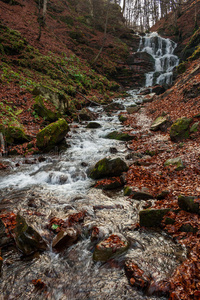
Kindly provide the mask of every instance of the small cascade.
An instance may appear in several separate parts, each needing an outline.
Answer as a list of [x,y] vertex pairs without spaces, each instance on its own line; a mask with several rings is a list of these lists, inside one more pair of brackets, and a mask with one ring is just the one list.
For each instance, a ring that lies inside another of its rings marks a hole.
[[5,152],[5,143],[4,138],[2,133],[0,133],[0,156],[2,156]]
[[146,52],[154,58],[155,62],[155,70],[146,74],[146,87],[151,86],[158,84],[163,85],[171,85],[173,76],[173,69],[178,65],[179,61],[178,57],[173,54],[175,49],[177,45],[174,41],[160,37],[155,31],[141,38],[139,47],[138,52]]

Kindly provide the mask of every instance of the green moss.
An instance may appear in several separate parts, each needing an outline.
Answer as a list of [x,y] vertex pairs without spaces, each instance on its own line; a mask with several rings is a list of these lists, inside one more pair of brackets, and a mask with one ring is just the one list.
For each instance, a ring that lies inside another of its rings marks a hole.
[[18,126],[15,126],[11,124],[5,127],[1,125],[0,127],[1,127],[0,131],[5,135],[5,139],[8,144],[8,145],[19,144],[21,144],[30,141],[29,137],[26,135],[22,126],[23,125]]
[[128,119],[127,117],[123,115],[119,115],[118,117],[119,121],[123,123],[124,122]]
[[169,209],[147,209],[139,212],[140,222],[140,226],[150,227],[154,227],[161,226],[161,221],[162,223],[163,217],[171,210]]
[[132,192],[132,190],[129,186],[125,186],[127,187],[124,187],[124,196],[130,196]]
[[192,119],[190,118],[179,118],[181,119],[177,119],[175,123],[171,126],[170,132],[170,136],[171,140],[176,142],[179,141],[180,141],[189,137],[189,126],[192,121]]
[[45,152],[50,150],[53,148],[63,140],[69,130],[69,127],[67,123],[64,119],[59,119],[59,120],[55,122],[50,124],[40,131],[36,136],[37,140],[36,144],[38,148]]
[[130,135],[127,133],[122,133],[115,131],[113,132],[112,132],[105,136],[105,138],[109,139],[113,139],[123,141],[129,141],[135,139],[135,136],[131,135]]
[[35,98],[35,100],[34,109],[37,114],[46,120],[52,122],[57,120],[60,116],[60,114],[58,113],[56,113],[46,108],[43,101],[44,98],[40,95]]

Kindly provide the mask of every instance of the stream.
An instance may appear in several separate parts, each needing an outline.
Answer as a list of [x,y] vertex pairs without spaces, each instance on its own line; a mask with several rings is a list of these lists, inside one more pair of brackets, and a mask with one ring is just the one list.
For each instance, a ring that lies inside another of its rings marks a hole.
[[[4,260],[0,282],[1,295],[0,299],[70,299],[167,299],[162,297],[145,296],[142,292],[130,286],[123,267],[124,261],[130,259],[135,261],[142,269],[151,271],[151,276],[157,280],[161,280],[169,277],[175,269],[186,257],[186,251],[163,232],[150,230],[132,230],[132,225],[138,222],[138,214],[146,202],[129,199],[123,195],[123,189],[111,192],[93,188],[94,181],[87,177],[87,169],[101,159],[105,157],[121,157],[124,161],[129,152],[124,142],[103,138],[109,133],[115,130],[120,131],[127,129],[118,121],[118,112],[110,114],[105,112],[102,107],[91,107],[90,110],[98,114],[97,121],[102,127],[95,129],[86,128],[87,122],[71,124],[71,130],[67,139],[70,148],[63,152],[53,151],[47,155],[43,155],[44,161],[39,154],[27,159],[23,157],[2,157],[1,162],[9,166],[8,170],[0,171],[0,210],[6,209],[15,213],[19,212],[40,234],[48,244],[48,250],[29,259],[23,257],[11,246],[3,255]],[[69,214],[78,212],[86,210],[86,216],[83,223],[81,237],[77,243],[60,253],[52,249],[52,233],[47,229],[47,225],[52,217],[60,218],[65,220]],[[115,263],[94,262],[92,258],[95,244],[90,240],[90,232],[94,226],[99,228],[99,240],[103,239],[113,233],[121,233],[129,240],[131,245],[127,252],[115,259]],[[136,90],[132,90],[125,99],[115,99],[115,102],[122,103],[124,107],[142,103],[144,96],[140,96]],[[40,279],[45,283],[47,288],[46,293],[36,289],[32,283],[33,279]],[[137,135],[137,130],[132,127],[131,132]],[[145,119],[141,121],[148,124],[149,120]],[[111,153],[114,147],[116,154]]]

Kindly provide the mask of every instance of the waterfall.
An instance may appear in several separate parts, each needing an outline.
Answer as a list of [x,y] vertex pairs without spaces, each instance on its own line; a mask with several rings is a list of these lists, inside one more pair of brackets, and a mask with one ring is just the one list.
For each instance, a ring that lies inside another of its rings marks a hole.
[[0,131],[0,156],[2,156],[5,152],[5,143],[4,138],[2,133]]
[[158,84],[163,85],[172,85],[173,71],[174,67],[178,65],[179,61],[178,57],[173,54],[175,49],[177,45],[174,41],[160,37],[155,31],[141,38],[139,47],[138,52],[146,52],[154,58],[155,62],[155,67],[154,71],[146,74],[146,87],[151,86]]

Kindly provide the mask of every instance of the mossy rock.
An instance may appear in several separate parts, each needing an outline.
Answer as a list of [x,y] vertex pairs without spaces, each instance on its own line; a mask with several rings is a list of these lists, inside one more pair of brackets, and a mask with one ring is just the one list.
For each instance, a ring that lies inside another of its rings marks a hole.
[[50,101],[58,110],[58,111],[62,113],[66,112],[68,104],[65,95],[57,92],[55,92],[49,88],[44,86],[38,86],[33,89],[32,94],[36,96],[40,96],[39,95]]
[[191,126],[190,131],[190,133],[194,133],[198,131],[199,123],[200,122],[196,122]]
[[99,123],[95,122],[91,122],[87,124],[89,125],[86,126],[86,128],[93,129],[100,128],[101,126]]
[[61,115],[50,110],[45,107],[43,97],[40,95],[35,98],[35,100],[34,109],[37,114],[46,120],[50,122],[53,122],[57,120]]
[[129,114],[133,114],[139,111],[141,107],[142,106],[134,105],[132,106],[130,106],[126,108],[126,109],[128,113]]
[[132,198],[136,200],[145,200],[154,199],[154,196],[147,192],[139,191],[133,191],[132,194]]
[[176,166],[176,169],[174,170],[178,171],[183,170],[185,168],[182,160],[180,157],[176,157],[178,158],[168,159],[169,160],[165,161],[164,165],[166,166],[170,166],[171,165]]
[[108,177],[120,176],[122,173],[127,171],[128,169],[128,165],[127,167],[126,163],[120,158],[111,159],[105,158],[96,163],[96,165],[90,170],[89,175],[89,177],[93,179],[98,179]]
[[189,127],[192,120],[191,118],[187,118],[183,117],[185,118],[180,118],[176,120],[176,122],[172,124],[170,131],[170,137],[172,141],[177,142],[181,141],[189,137],[190,130]]
[[63,141],[66,135],[69,130],[69,127],[67,123],[64,119],[59,119],[59,120],[55,122],[50,124],[43,129],[37,134],[36,139],[37,137],[37,142],[36,144],[39,149],[45,152],[49,151],[61,142]]
[[195,213],[199,214],[200,216],[200,210],[199,203],[197,202],[195,202],[195,197],[191,196],[187,196],[181,195],[179,196],[178,197],[178,204],[181,209],[188,212]]
[[135,139],[136,137],[132,135],[130,135],[127,133],[123,133],[115,131],[114,131],[110,133],[105,136],[105,138],[109,139],[113,139],[123,141],[129,141]]
[[125,186],[124,189],[124,196],[130,196],[132,193],[133,192],[131,187],[127,186]]
[[16,223],[15,234],[15,238],[16,244],[20,251],[22,251],[25,255],[29,255],[35,252],[36,251],[43,251],[47,249],[47,245],[46,243],[38,233],[30,226],[29,226],[24,218],[18,214],[16,219],[17,225]]
[[119,121],[123,123],[124,122],[128,119],[127,117],[121,114],[118,116]]
[[188,224],[184,224],[180,227],[179,231],[182,232],[191,233],[189,232],[194,233],[196,233],[198,230],[198,228],[196,227],[191,226],[193,225]]
[[127,251],[129,247],[129,243],[128,242],[122,235],[117,233],[118,234],[113,234],[106,239],[97,244],[95,250],[93,254],[93,260],[98,261],[106,262],[108,260],[112,258],[120,255],[126,251]]
[[171,210],[169,209],[147,209],[139,212],[140,224],[140,226],[151,227],[158,227],[160,226],[164,216]]
[[0,125],[0,131],[4,134],[5,138],[6,141],[8,145],[13,145],[13,144],[17,145],[18,144],[22,144],[30,141],[30,137],[29,136],[25,134],[23,126],[20,124],[19,126],[15,126],[11,124],[12,125],[8,125],[8,127],[4,127]]
[[167,118],[162,116],[161,116],[157,118],[156,118],[152,124],[150,128],[151,131],[155,131],[159,130],[162,126],[166,124],[167,120]]

